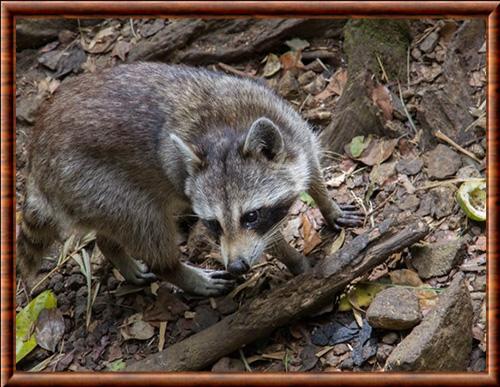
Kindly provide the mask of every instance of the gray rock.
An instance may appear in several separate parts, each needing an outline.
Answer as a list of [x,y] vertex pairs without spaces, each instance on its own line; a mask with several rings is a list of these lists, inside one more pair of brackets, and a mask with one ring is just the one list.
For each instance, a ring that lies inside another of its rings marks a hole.
[[443,186],[432,189],[422,198],[417,214],[419,216],[424,216],[429,214],[436,219],[440,219],[451,214],[456,204],[454,197],[456,190],[456,188],[449,186]]
[[392,332],[385,334],[382,338],[382,343],[386,344],[391,345],[396,343],[399,337],[398,333],[394,332]]
[[343,354],[349,351],[349,347],[345,344],[343,343],[339,343],[341,344],[336,344],[333,348],[333,353],[338,356]]
[[415,246],[410,249],[413,257],[411,263],[418,272],[419,276],[424,279],[439,276],[443,276],[449,273],[451,269],[459,265],[462,261],[465,255],[465,241],[462,239],[450,240],[452,241],[440,242],[423,246]]
[[439,38],[439,36],[438,32],[434,31],[435,32],[430,33],[421,43],[419,47],[421,51],[428,53],[432,51],[436,46],[438,42]]
[[243,372],[245,371],[245,367],[241,360],[227,357],[223,357],[213,365],[211,371],[214,372]]
[[392,351],[394,350],[394,346],[385,344],[382,344],[378,346],[376,355],[377,361],[381,364],[383,364],[389,356]]
[[420,172],[422,168],[423,164],[423,162],[420,158],[416,158],[411,160],[409,159],[402,159],[397,163],[396,168],[397,172],[400,173],[408,175],[414,175]]
[[377,294],[367,311],[367,319],[371,326],[375,328],[398,330],[403,330],[411,328],[418,324],[421,320],[422,316],[420,311],[418,299],[413,291],[407,288],[393,287],[384,290]]
[[482,159],[485,157],[485,149],[479,144],[472,144],[469,149],[477,158]]
[[415,195],[409,195],[405,197],[405,199],[399,204],[399,208],[402,210],[409,210],[413,211],[417,209],[418,208],[420,203],[420,199]]
[[462,160],[458,154],[447,146],[440,144],[425,156],[425,162],[429,178],[433,179],[444,179],[454,175],[462,165]]
[[465,179],[470,178],[477,178],[481,177],[481,174],[475,166],[471,165],[467,165],[459,169],[456,174],[456,177]]
[[455,277],[446,291],[442,293],[436,306],[424,319],[395,349],[390,355],[385,365],[385,370],[390,371],[465,371],[467,366],[472,345],[472,328],[473,314],[470,296],[462,274]]
[[16,118],[24,122],[29,124],[33,124],[35,120],[40,107],[46,97],[42,94],[34,94],[25,98],[20,98],[16,106]]

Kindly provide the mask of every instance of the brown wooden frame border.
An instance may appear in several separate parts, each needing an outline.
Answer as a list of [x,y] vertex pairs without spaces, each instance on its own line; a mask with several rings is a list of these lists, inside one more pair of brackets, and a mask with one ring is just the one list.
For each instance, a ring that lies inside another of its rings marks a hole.
[[[1,386],[40,386],[129,385],[133,386],[154,385],[202,386],[215,385],[294,385],[402,385],[498,385],[498,325],[499,313],[498,300],[499,282],[498,205],[500,200],[498,179],[500,168],[498,148],[499,142],[499,73],[498,64],[500,56],[499,43],[499,2],[443,1],[398,2],[384,1],[355,2],[339,1],[294,2],[262,1],[217,1],[163,2],[155,1],[133,2],[108,1],[96,2],[85,1],[63,2],[5,1],[1,6],[1,222]],[[488,20],[487,56],[488,70],[488,94],[487,98],[488,120],[487,144],[488,214],[487,236],[488,272],[488,334],[487,373],[354,373],[315,374],[311,373],[283,374],[276,373],[262,374],[214,374],[205,372],[181,373],[37,373],[15,372],[14,353],[14,336],[15,274],[14,270],[15,200],[14,192],[15,182],[15,87],[14,83],[15,57],[14,23],[17,16],[62,16],[70,17],[111,16],[146,16],[213,17],[219,16],[300,17],[474,17],[482,17]]]

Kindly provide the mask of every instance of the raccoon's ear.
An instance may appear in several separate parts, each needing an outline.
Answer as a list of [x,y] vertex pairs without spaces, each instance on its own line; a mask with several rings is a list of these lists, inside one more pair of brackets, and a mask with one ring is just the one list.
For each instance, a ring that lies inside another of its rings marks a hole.
[[171,133],[170,138],[176,149],[178,153],[178,155],[182,161],[188,173],[192,174],[202,168],[204,164],[203,159],[198,155],[193,147],[183,141],[180,137],[175,134]]
[[275,160],[284,152],[284,143],[282,135],[278,127],[270,120],[264,117],[261,117],[254,122],[247,133],[243,148],[243,154],[259,154],[264,156],[269,160]]

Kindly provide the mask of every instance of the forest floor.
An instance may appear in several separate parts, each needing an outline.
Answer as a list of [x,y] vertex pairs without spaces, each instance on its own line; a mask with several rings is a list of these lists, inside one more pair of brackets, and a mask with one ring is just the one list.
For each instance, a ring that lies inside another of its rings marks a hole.
[[[380,371],[392,350],[411,332],[411,327],[396,330],[393,326],[371,328],[368,307],[387,287],[410,292],[417,297],[415,326],[435,306],[441,292],[459,272],[464,274],[473,307],[473,345],[468,370],[484,372],[486,365],[486,246],[485,223],[470,220],[455,200],[456,191],[463,180],[485,176],[486,159],[485,116],[486,66],[485,49],[478,51],[478,66],[463,79],[471,91],[473,124],[468,128],[475,136],[463,146],[473,157],[444,141],[423,145],[421,123],[430,109],[423,104],[423,97],[430,88],[438,88],[446,82],[443,72],[450,41],[463,22],[448,20],[422,20],[412,22],[412,41],[408,61],[409,79],[400,86],[382,75],[385,85],[379,90],[380,108],[404,134],[397,138],[370,138],[347,144],[344,155],[325,151],[324,174],[326,185],[337,202],[358,205],[366,215],[364,227],[344,229],[339,233],[326,230],[322,216],[312,200],[305,194],[293,205],[283,232],[289,242],[313,261],[334,252],[357,235],[388,217],[402,218],[414,214],[432,225],[432,231],[421,246],[395,255],[353,286],[348,294],[309,318],[294,322],[218,361],[211,369],[215,371],[327,371]],[[56,296],[59,315],[47,318],[45,324],[61,324],[61,334],[48,337],[52,351],[38,346],[17,364],[18,369],[54,371],[118,371],[128,362],[141,359],[212,325],[247,301],[287,281],[291,276],[283,264],[268,255],[244,277],[230,294],[216,298],[191,297],[167,283],[155,282],[143,287],[130,286],[93,245],[93,235],[69,238],[64,245],[55,246],[44,261],[39,285],[30,293],[19,279],[17,289],[17,312],[42,291],[50,289]],[[16,147],[17,179],[16,194],[18,210],[24,199],[26,156],[25,142],[35,121],[38,107],[69,79],[82,72],[100,72],[105,68],[123,63],[132,47],[147,42],[168,25],[169,21],[110,19],[75,32],[61,31],[58,38],[39,49],[25,49],[17,52],[16,85],[17,142]],[[284,39],[278,48],[237,63],[219,63],[207,66],[214,70],[263,79],[303,115],[319,133],[333,120],[332,113],[346,83],[347,75],[342,50],[342,37],[321,37],[305,39]],[[220,268],[219,253],[208,240],[202,225],[197,223],[188,240],[178,245],[185,259],[204,267]],[[445,245],[452,250],[445,258],[435,253],[437,246]],[[89,256],[91,270],[83,271],[81,263]],[[361,334],[365,337],[361,353],[356,353]],[[403,319],[395,306],[393,320]],[[242,31],[241,40],[252,39]],[[395,298],[378,302],[396,303]]]

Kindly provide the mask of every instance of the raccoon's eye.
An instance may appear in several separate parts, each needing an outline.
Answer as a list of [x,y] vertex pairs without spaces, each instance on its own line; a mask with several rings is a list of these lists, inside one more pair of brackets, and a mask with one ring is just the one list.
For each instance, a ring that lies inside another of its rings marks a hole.
[[252,211],[246,213],[242,216],[241,221],[244,227],[247,228],[254,228],[259,218],[258,211]]
[[216,236],[218,236],[222,233],[222,229],[219,222],[215,219],[208,220],[204,219],[202,221],[206,228]]

